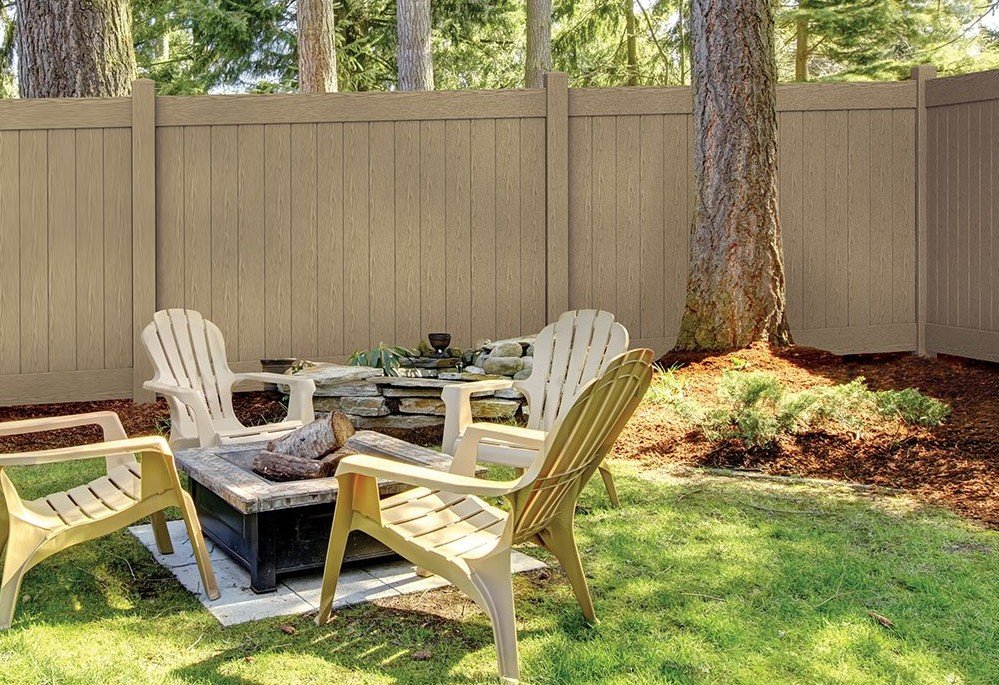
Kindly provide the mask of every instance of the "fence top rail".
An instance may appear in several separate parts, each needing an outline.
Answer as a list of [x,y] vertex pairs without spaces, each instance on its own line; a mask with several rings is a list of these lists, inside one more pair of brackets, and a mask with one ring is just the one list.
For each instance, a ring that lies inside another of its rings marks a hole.
[[[901,109],[914,109],[916,105],[916,84],[912,81],[882,83],[847,83],[791,84],[778,86],[777,106],[779,111]],[[653,88],[649,87],[615,87],[609,88],[569,89],[569,116],[578,116],[665,114],[690,114],[692,110],[692,96],[690,87]]]
[[969,74],[931,79],[926,84],[926,107],[933,107],[999,99],[999,69]]
[[546,112],[546,95],[544,89],[521,89],[517,90],[493,90],[309,94],[177,96],[158,96],[156,104],[156,126],[315,123],[377,121],[544,117]]
[[38,98],[36,99],[0,99],[0,130],[72,129],[77,128],[114,128],[131,126],[131,98]]

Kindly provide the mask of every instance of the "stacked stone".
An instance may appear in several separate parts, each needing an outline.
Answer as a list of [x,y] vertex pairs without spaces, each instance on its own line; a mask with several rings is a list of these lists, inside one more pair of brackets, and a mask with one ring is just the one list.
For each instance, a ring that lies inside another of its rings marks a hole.
[[[316,412],[340,411],[347,414],[357,429],[414,429],[440,426],[444,423],[445,406],[441,396],[443,388],[454,383],[486,379],[501,379],[505,376],[452,372],[439,374],[438,378],[382,376],[380,370],[366,367],[338,367],[334,365],[322,365],[304,372],[316,381],[317,387],[313,402]],[[522,416],[523,394],[511,388],[472,394],[471,405],[473,418],[486,420],[514,420]]]
[[529,337],[485,343],[479,352],[473,356],[471,365],[465,368],[466,373],[474,374],[509,377],[515,380],[522,380],[529,377],[533,368],[534,338]]

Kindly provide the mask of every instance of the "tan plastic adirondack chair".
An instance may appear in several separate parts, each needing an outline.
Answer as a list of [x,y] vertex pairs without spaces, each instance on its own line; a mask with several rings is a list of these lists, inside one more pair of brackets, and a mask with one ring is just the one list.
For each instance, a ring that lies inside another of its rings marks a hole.
[[[170,444],[175,448],[198,446],[203,447],[268,439],[279,436],[314,420],[312,399],[316,384],[310,379],[271,373],[233,373],[228,364],[223,336],[217,326],[193,310],[169,309],[156,312],[153,320],[141,333],[142,342],[154,365],[155,378],[143,384],[145,388],[166,397],[170,408],[171,420]],[[247,428],[240,423],[235,414],[232,403],[232,386],[241,381],[255,381],[290,386],[289,412],[283,422]]]
[[[587,620],[597,620],[574,538],[573,520],[577,495],[605,456],[648,387],[652,374],[652,350],[633,350],[611,360],[602,376],[582,388],[578,398],[548,434],[506,425],[479,423],[468,425],[449,474],[376,456],[361,455],[344,457],[337,469],[339,492],[324,573],[320,608],[316,621],[320,626],[329,620],[348,533],[358,528],[420,567],[440,575],[470,596],[488,614],[493,626],[500,676],[516,682],[519,668],[510,560],[511,546],[529,541],[549,549],[561,562]],[[519,478],[508,481],[489,481],[474,476],[479,443],[493,438],[534,452],[538,455]],[[416,487],[379,501],[377,478],[396,480]],[[512,510],[507,513],[480,498],[506,496]]]
[[[602,371],[610,360],[628,350],[629,336],[627,330],[609,312],[593,310],[576,310],[563,313],[557,322],[547,326],[536,336],[532,374],[524,381],[492,380],[455,384],[442,390],[446,413],[442,450],[453,455],[457,451],[467,426],[472,423],[471,396],[476,392],[513,387],[523,392],[529,406],[528,429],[541,431],[540,438],[552,428],[556,420],[567,412],[579,390]],[[529,450],[497,440],[488,440],[479,446],[479,460],[524,468],[531,463],[535,455]],[[600,465],[600,473],[613,506],[620,505],[611,472],[605,463]]]
[[[219,592],[192,500],[182,488],[169,447],[163,437],[153,436],[128,439],[116,414],[108,411],[87,414],[33,419],[0,423],[0,436],[23,434],[97,424],[102,427],[105,441],[101,443],[24,453],[0,454],[0,548],[5,549],[0,597],[0,631],[10,627],[21,582],[27,571],[44,559],[70,546],[108,534],[149,516],[159,550],[166,555],[173,552],[163,511],[170,506],[180,507],[208,598],[217,599]],[[107,475],[65,492],[57,492],[33,501],[23,501],[3,468],[10,466],[37,465],[99,457],[106,458]]]

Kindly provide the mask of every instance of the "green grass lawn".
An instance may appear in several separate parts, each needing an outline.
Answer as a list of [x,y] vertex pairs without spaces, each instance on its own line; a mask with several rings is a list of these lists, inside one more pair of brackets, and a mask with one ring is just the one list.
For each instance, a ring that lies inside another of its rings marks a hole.
[[[592,483],[582,501],[577,527],[601,623],[594,628],[584,624],[562,573],[529,575],[516,580],[522,666],[525,683],[999,683],[999,534],[905,499],[859,495],[847,490],[701,476],[644,475],[618,464],[624,508],[611,510],[601,487]],[[139,683],[258,685],[273,683],[493,683],[495,670],[491,632],[484,615],[451,590],[341,611],[329,626],[317,629],[308,618],[275,619],[224,629],[125,532],[71,549],[41,564],[27,576],[13,629],[0,636],[0,683],[130,684]],[[12,472],[26,497],[76,484],[98,473],[99,462]],[[869,612],[891,619],[893,627],[882,626]],[[289,623],[298,629],[291,636],[280,629]]]

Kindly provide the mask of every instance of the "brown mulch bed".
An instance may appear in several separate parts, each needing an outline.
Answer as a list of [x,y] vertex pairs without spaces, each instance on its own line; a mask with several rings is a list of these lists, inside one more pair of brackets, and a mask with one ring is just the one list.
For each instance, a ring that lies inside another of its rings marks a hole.
[[793,390],[865,377],[873,390],[915,388],[950,405],[952,413],[942,426],[931,428],[892,425],[857,436],[811,432],[789,438],[768,449],[749,449],[737,442],[710,444],[699,432],[662,416],[669,409],[642,405],[616,445],[616,456],[657,464],[665,461],[690,465],[760,470],[769,474],[828,478],[908,490],[923,500],[939,504],[999,529],[999,364],[945,357],[926,359],[907,354],[893,354],[841,357],[801,346],[777,351],[761,345],[745,350],[718,355],[672,353],[659,360],[663,366],[682,365],[676,372],[686,383],[685,393],[694,399],[713,400],[722,371],[747,364],[746,368],[774,374]]

